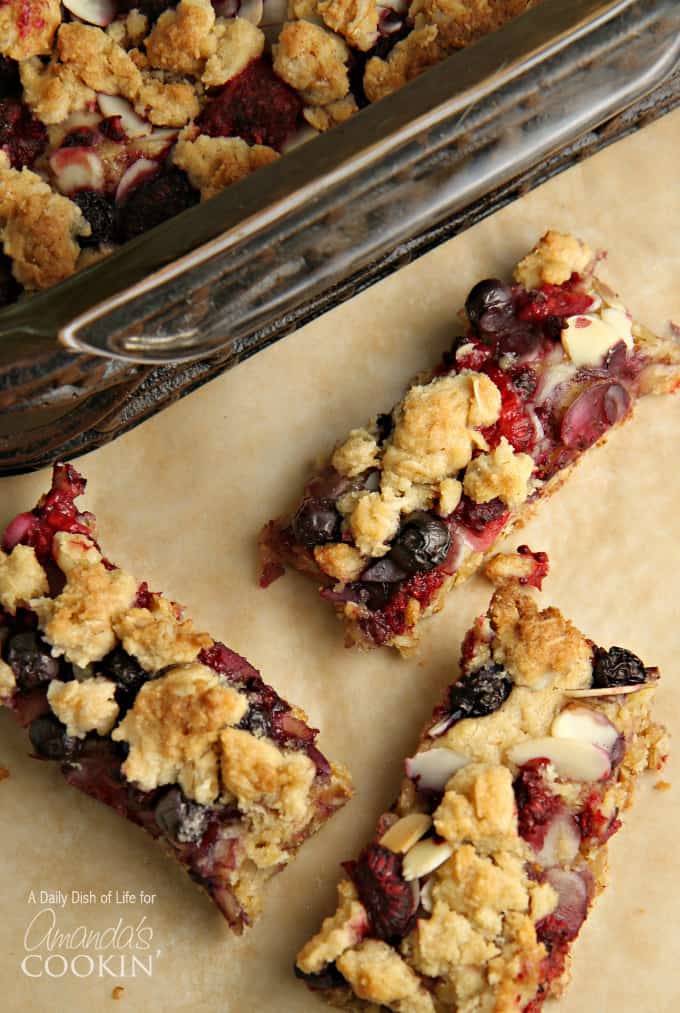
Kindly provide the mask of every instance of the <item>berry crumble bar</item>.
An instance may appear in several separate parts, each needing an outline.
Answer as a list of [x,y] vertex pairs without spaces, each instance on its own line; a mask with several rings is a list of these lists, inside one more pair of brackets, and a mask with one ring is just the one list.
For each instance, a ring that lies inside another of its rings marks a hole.
[[669,749],[664,729],[650,719],[650,706],[659,674],[626,649],[596,647],[554,608],[539,610],[531,594],[519,581],[545,570],[545,559],[528,552],[494,559],[491,573],[498,586],[487,613],[472,626],[463,643],[460,680],[448,688],[422,735],[416,752],[405,761],[405,778],[396,804],[378,819],[376,835],[355,861],[345,863],[346,876],[338,886],[339,907],[297,956],[297,973],[332,1005],[365,1011],[392,1010],[396,1013],[538,1013],[546,998],[558,996],[567,984],[569,952],[593,900],[605,885],[608,839],[621,827],[620,813],[630,804],[635,778],[646,769],[661,769]]
[[195,627],[179,605],[154,592],[105,558],[97,545],[94,516],[79,511],[74,501],[84,492],[85,481],[70,465],[56,464],[51,489],[32,512],[18,515],[6,529],[0,553],[0,704],[10,708],[28,732],[35,757],[58,762],[67,782],[116,810],[155,837],[209,895],[237,933],[260,914],[264,883],[289,862],[304,841],[352,796],[347,769],[328,761],[316,747],[316,731],[308,726],[305,713],[282,699],[246,660]]
[[680,384],[680,345],[676,339],[660,339],[634,321],[613,292],[593,273],[596,259],[587,245],[576,238],[550,230],[515,269],[513,285],[491,278],[475,284],[466,301],[466,330],[434,370],[418,375],[391,413],[378,415],[336,447],[325,468],[307,483],[301,500],[289,514],[266,524],[261,537],[262,562],[261,583],[265,587],[290,565],[313,577],[346,626],[347,641],[368,648],[387,644],[405,652],[415,646],[419,621],[440,609],[448,591],[476,571],[498,540],[527,517],[537,502],[557,488],[586,449],[604,441],[610,429],[630,418],[637,397],[675,390]]
[[275,160],[291,146],[348,119],[363,106],[391,92],[444,57],[485,35],[532,5],[532,0],[289,0],[29,0],[0,0],[0,309],[23,293],[51,286],[133,238]]

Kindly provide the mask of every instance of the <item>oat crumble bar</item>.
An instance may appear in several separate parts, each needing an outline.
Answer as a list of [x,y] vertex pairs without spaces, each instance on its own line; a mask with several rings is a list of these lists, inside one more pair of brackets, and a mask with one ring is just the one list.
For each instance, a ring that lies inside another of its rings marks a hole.
[[596,258],[586,244],[574,237],[550,230],[514,270],[514,285],[487,278],[473,287],[466,302],[466,329],[434,370],[418,375],[390,413],[379,415],[338,444],[323,469],[307,483],[302,498],[290,513],[265,525],[261,538],[261,585],[266,587],[290,565],[313,577],[346,626],[347,642],[367,648],[388,644],[406,653],[416,645],[419,621],[440,609],[448,592],[476,571],[502,536],[524,521],[537,502],[559,487],[586,449],[605,441],[610,430],[631,417],[635,400],[645,394],[671,392],[680,385],[680,344],[675,338],[661,339],[634,321],[616,296],[594,273]]
[[24,293],[46,288],[107,255],[118,246],[277,159],[288,148],[342,122],[456,50],[466,46],[532,6],[534,0],[306,0],[132,0],[0,0],[0,309]]
[[351,797],[351,782],[346,768],[323,757],[303,711],[285,702],[246,660],[195,627],[179,605],[154,592],[104,557],[97,542],[94,516],[79,511],[74,501],[84,492],[85,481],[70,465],[56,464],[51,489],[32,512],[20,514],[6,528],[0,552],[0,704],[10,708],[27,731],[36,757],[59,762],[65,781],[115,809],[157,839],[211,897],[236,933],[253,922],[260,913],[264,883],[292,859],[302,843]]
[[658,674],[625,648],[597,648],[554,608],[539,609],[522,580],[539,583],[546,570],[545,556],[528,551],[494,560],[492,575],[498,586],[487,613],[478,619],[463,641],[460,679],[446,690],[406,767],[399,799],[377,822],[376,835],[355,861],[345,863],[346,877],[339,883],[337,910],[298,954],[296,973],[334,1006],[360,1011],[392,1010],[399,1013],[538,1013],[547,998],[559,996],[568,982],[569,952],[595,898],[605,886],[608,839],[621,827],[621,812],[630,805],[635,778],[646,769],[660,770],[669,751],[665,730],[649,717]]

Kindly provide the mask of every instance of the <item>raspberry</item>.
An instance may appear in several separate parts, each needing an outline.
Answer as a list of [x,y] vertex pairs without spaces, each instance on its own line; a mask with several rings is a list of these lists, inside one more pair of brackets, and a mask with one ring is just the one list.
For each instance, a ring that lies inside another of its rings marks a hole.
[[604,815],[601,809],[602,799],[597,791],[591,791],[587,797],[581,811],[576,818],[582,838],[594,840],[599,846],[607,842],[612,835],[619,830],[622,824],[615,814],[611,818]]
[[556,317],[560,319],[586,312],[592,306],[593,298],[578,288],[581,282],[580,277],[576,274],[572,274],[571,278],[561,285],[547,284],[542,285],[539,289],[519,294],[518,301],[517,318],[522,321],[540,323],[545,321],[550,317]]
[[0,99],[0,149],[4,148],[8,155],[12,167],[16,169],[32,166],[47,144],[47,132],[45,126],[38,120],[33,117],[28,107],[17,98]]
[[542,847],[551,821],[562,806],[561,800],[549,791],[543,779],[542,768],[548,763],[547,759],[536,759],[530,761],[522,767],[513,784],[518,813],[518,833],[524,839],[538,852]]
[[174,167],[163,171],[139,184],[119,210],[118,221],[120,238],[125,241],[140,235],[199,202],[199,194],[190,184],[184,172]]
[[[534,425],[526,410],[523,399],[518,390],[517,382],[511,374],[506,373],[494,366],[490,366],[484,370],[501,392],[501,416],[496,424],[482,431],[492,449],[496,447],[504,436],[517,452],[527,452],[533,447],[536,435]],[[531,380],[527,373],[518,374],[519,385],[530,386]]]
[[356,863],[347,863],[345,867],[356,887],[360,898],[368,914],[373,934],[381,939],[387,940],[404,937],[411,930],[417,906],[413,889],[402,877],[402,856],[377,843],[371,843],[361,853]]
[[[386,603],[375,610],[370,617],[360,620],[359,623],[363,631],[377,644],[383,644],[392,636],[404,633],[407,628],[406,611],[410,598],[415,598],[424,610],[430,602],[436,591],[445,582],[446,574],[440,569],[416,574],[408,580],[395,586],[399,589]],[[384,589],[386,595],[391,593],[395,585],[389,583]]]
[[197,122],[202,132],[214,137],[240,137],[249,144],[263,144],[280,151],[288,138],[294,131],[302,109],[302,102],[295,92],[275,74],[273,69],[262,59],[251,62],[239,75],[234,78],[207,104]]
[[523,585],[531,585],[541,591],[542,582],[548,574],[549,568],[549,560],[546,552],[532,552],[527,545],[520,545],[517,550],[518,554],[533,558],[535,565],[530,575],[519,579],[519,583]]
[[459,523],[475,532],[480,533],[491,523],[498,521],[507,514],[507,507],[503,501],[497,497],[485,503],[478,503],[464,494],[463,495],[454,515]]

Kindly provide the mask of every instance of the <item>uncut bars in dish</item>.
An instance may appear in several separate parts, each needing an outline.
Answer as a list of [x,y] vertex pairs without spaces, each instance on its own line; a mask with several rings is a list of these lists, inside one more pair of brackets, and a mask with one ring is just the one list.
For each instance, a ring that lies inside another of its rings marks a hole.
[[27,731],[35,756],[59,763],[66,782],[105,803],[155,837],[209,895],[237,933],[259,916],[265,882],[292,859],[302,843],[351,797],[348,770],[322,756],[304,712],[283,700],[245,659],[197,628],[180,607],[110,562],[98,548],[94,515],[79,510],[74,501],[84,492],[85,480],[70,465],[56,464],[51,488],[33,511],[18,515],[6,528],[0,554],[0,704],[10,708]]
[[538,501],[557,489],[586,449],[603,442],[611,429],[631,417],[635,401],[644,394],[673,392],[680,383],[680,343],[675,338],[660,338],[633,321],[620,300],[595,274],[596,257],[586,244],[574,237],[550,230],[515,268],[513,285],[491,278],[477,283],[467,298],[465,331],[433,370],[419,374],[390,413],[378,415],[336,446],[325,467],[307,483],[300,500],[287,515],[267,523],[261,537],[263,587],[290,565],[312,576],[345,624],[347,642],[366,648],[385,645],[407,652],[417,643],[419,622],[441,608],[448,591],[475,572],[502,536],[526,519]]
[[375,836],[354,862],[343,863],[346,874],[338,886],[338,908],[297,956],[297,972],[332,1005],[359,1011],[412,1013],[538,1013],[546,999],[559,996],[568,982],[570,949],[606,879],[608,839],[620,828],[622,811],[630,804],[635,778],[646,769],[660,770],[669,749],[665,730],[651,719],[650,708],[659,673],[623,647],[596,647],[554,608],[539,609],[522,580],[539,582],[546,560],[529,553],[503,556],[489,563],[501,583],[486,614],[476,621],[463,642],[460,680],[447,689],[407,762],[399,799],[377,821]]

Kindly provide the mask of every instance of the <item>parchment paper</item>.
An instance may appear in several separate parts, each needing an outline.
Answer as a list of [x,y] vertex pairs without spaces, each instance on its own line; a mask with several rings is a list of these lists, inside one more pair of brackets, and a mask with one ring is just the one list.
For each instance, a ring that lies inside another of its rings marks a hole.
[[[454,316],[474,280],[508,270],[548,226],[573,230],[610,253],[604,271],[638,317],[661,331],[680,316],[680,251],[678,161],[680,110],[559,177],[179,403],[120,440],[77,462],[90,480],[85,504],[98,514],[104,548],[112,559],[189,606],[199,625],[247,656],[281,692],[307,709],[328,754],[352,766],[358,795],[269,888],[265,917],[241,941],[233,938],[209,902],[143,833],[63,783],[56,769],[27,758],[26,738],[7,713],[0,715],[0,761],[11,773],[0,785],[1,827],[0,1008],[4,1011],[144,1011],[314,1013],[324,1006],[291,976],[294,953],[331,909],[340,860],[353,856],[371,833],[376,816],[395,794],[401,767],[440,691],[455,673],[461,635],[488,600],[490,588],[479,578],[452,594],[444,612],[428,624],[420,656],[404,662],[385,650],[363,655],[343,649],[341,628],[304,578],[290,574],[265,592],[256,588],[256,537],[261,524],[287,506],[319,454],[374,411],[388,409],[412,373],[434,361],[451,339]],[[680,552],[678,548],[680,397],[646,400],[634,420],[591,456],[514,542],[549,551],[552,567],[542,600],[555,603],[598,643],[626,645],[664,672],[656,710],[675,734],[676,752],[664,774],[646,777],[611,849],[612,885],[596,906],[575,947],[574,981],[559,1013],[668,1013],[680,1009],[680,807],[680,664],[677,653],[680,612]],[[143,924],[151,930],[150,950],[142,950],[138,934],[129,950],[120,929],[114,946],[104,947],[101,977],[95,943],[69,952],[62,939],[53,952],[94,957],[67,964],[57,956],[45,971],[49,949],[26,930],[37,913],[52,906],[61,933]],[[49,481],[47,472],[0,482],[1,523],[32,504]],[[116,974],[123,953],[130,974],[132,953],[153,973],[125,979]],[[41,900],[40,891],[62,892],[69,899],[63,908]],[[31,978],[20,967],[28,951],[39,957],[28,963]],[[668,791],[653,790],[660,777],[673,785]],[[125,987],[119,1002],[112,1000],[113,986]],[[125,904],[125,890],[138,899]]]

